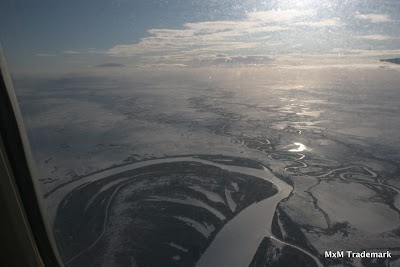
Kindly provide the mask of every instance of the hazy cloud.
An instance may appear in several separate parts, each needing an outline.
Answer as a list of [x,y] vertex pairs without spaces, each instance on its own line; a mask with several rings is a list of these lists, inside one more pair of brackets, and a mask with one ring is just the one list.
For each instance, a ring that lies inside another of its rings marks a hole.
[[274,10],[264,11],[254,12],[248,13],[248,18],[252,21],[273,22],[289,22],[299,18],[306,17],[314,16],[317,12],[313,9],[301,10],[290,9],[292,10]]
[[373,23],[378,23],[389,22],[390,20],[390,19],[389,15],[385,14],[363,14],[357,13],[355,16],[356,18],[364,20],[367,20]]
[[364,36],[357,36],[356,38],[360,39],[371,40],[381,41],[394,39],[398,39],[398,37],[394,37],[385,35],[366,35]]
[[335,18],[331,19],[324,19],[319,21],[301,22],[296,23],[296,25],[302,26],[319,27],[330,27],[328,26],[335,27],[340,27],[344,26],[344,23],[339,19],[341,18]]
[[71,50],[67,50],[62,53],[66,54],[79,54],[82,52]]
[[116,63],[108,62],[110,63],[105,63],[93,66],[93,67],[104,68],[108,68],[121,67],[125,67],[125,65],[124,64]]
[[35,55],[35,56],[40,57],[53,57],[57,55],[54,54],[40,53],[36,54]]
[[[337,17],[324,17],[314,9],[289,9],[285,10],[275,10],[247,12],[244,18],[236,20],[204,21],[184,23],[180,29],[148,29],[149,36],[143,37],[137,43],[116,45],[104,53],[117,57],[134,57],[143,64],[168,64],[201,65],[264,64],[272,65],[270,60],[279,61],[281,56],[296,53],[328,56],[330,61],[336,61],[339,54],[330,55],[333,45],[340,46],[345,49],[354,49],[358,42],[354,39],[369,41],[385,41],[399,38],[383,34],[357,36],[351,35],[344,36],[337,28],[343,28],[350,31],[352,21]],[[354,16],[361,20],[377,23],[390,21],[390,17],[385,14],[362,14],[358,13]],[[289,62],[302,61],[295,57],[290,58]],[[327,32],[318,29],[328,28]],[[349,53],[340,53],[344,55],[349,55]],[[313,60],[317,58],[313,56]]]
[[[242,20],[210,21],[183,24],[184,29],[152,29],[148,30],[151,36],[145,37],[135,44],[121,45],[117,45],[108,50],[108,54],[115,56],[133,56],[158,52],[173,54],[177,52],[184,53],[188,51],[201,53],[199,52],[218,51],[223,52],[254,48],[264,45],[265,39],[272,33],[292,29],[296,22],[301,22],[311,16],[315,15],[316,11],[309,9],[307,10],[276,10],[252,12],[247,13],[246,18]],[[324,26],[339,25],[335,19],[334,21],[328,21],[316,22],[315,26]],[[251,36],[251,42],[244,41],[250,36]]]
[[64,54],[72,55],[75,54],[102,54],[106,52],[104,51],[102,51],[92,48],[84,50],[81,51],[71,50],[69,50],[63,51]]
[[270,63],[270,62],[274,60],[270,57],[268,56],[257,55],[239,56],[233,56],[218,54],[218,55],[207,57],[209,58],[197,59],[193,60],[192,63],[194,65],[246,65],[262,65]]
[[[350,50],[342,50],[341,52],[346,54],[349,55],[354,55],[358,57],[375,58],[391,57],[400,55],[400,49],[389,50],[383,49],[376,50],[356,49],[352,49]],[[340,50],[336,49],[334,50],[338,51]]]

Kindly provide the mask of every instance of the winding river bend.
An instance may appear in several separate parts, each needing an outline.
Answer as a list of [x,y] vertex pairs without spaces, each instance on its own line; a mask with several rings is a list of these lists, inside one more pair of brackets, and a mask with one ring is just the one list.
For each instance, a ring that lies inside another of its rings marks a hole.
[[[248,168],[233,166],[227,167],[231,171],[243,173],[264,179],[274,184],[279,189],[278,193],[271,197],[250,206],[240,213],[225,225],[203,255],[197,265],[198,266],[248,266],[250,263],[257,249],[264,237],[272,237],[271,226],[273,217],[275,212],[276,206],[281,200],[289,196],[292,187],[274,176],[268,169],[258,170]],[[219,166],[222,168],[226,166]]]
[[[85,257],[91,257],[91,253],[100,247],[104,247],[105,238],[109,244],[112,237],[106,237],[108,231],[113,231],[108,225],[115,228],[118,223],[112,222],[112,207],[117,202],[116,198],[125,190],[139,190],[129,188],[140,179],[159,175],[167,170],[172,173],[177,166],[186,166],[186,168],[205,168],[219,174],[223,178],[217,177],[213,180],[218,180],[219,185],[207,191],[201,183],[187,186],[190,190],[178,196],[146,196],[141,201],[150,205],[158,205],[156,209],[162,208],[162,213],[167,213],[169,206],[159,206],[161,202],[176,205],[173,209],[183,209],[183,215],[170,215],[175,219],[174,226],[177,222],[194,229],[194,235],[198,235],[205,240],[202,252],[197,255],[199,259],[193,262],[198,266],[249,266],[262,240],[267,237],[275,240],[310,256],[318,266],[323,266],[318,258],[300,247],[280,240],[272,234],[271,226],[277,204],[289,196],[293,188],[277,177],[265,167],[260,165],[256,168],[247,164],[237,164],[234,159],[228,157],[217,160],[213,158],[190,156],[149,160],[111,169],[85,177],[62,186],[48,196],[47,201],[55,233],[61,235],[58,239],[65,240],[62,250],[66,251],[66,244],[79,243],[64,256],[67,265],[74,266],[80,266],[85,264]],[[173,242],[162,242],[186,254],[191,249],[182,245],[185,241],[177,233]],[[195,220],[187,215],[186,207],[192,207],[189,211],[193,216],[193,207],[212,215]],[[157,180],[163,188],[167,188],[162,175]],[[143,180],[140,191],[149,184],[149,180]],[[183,255],[175,255],[172,260],[184,260]],[[141,169],[142,172],[128,175],[123,174]],[[257,180],[264,183],[265,189],[257,185]],[[163,232],[154,231],[157,238],[165,233]],[[135,263],[140,266],[140,257],[145,257],[140,255]],[[70,222],[75,215],[77,222]],[[253,185],[247,185],[249,181],[256,186],[251,189]],[[85,222],[92,220],[96,225]],[[235,175],[226,179],[227,174]],[[261,188],[263,192],[257,192],[257,188]],[[198,181],[198,178],[186,178]],[[71,235],[64,235],[68,230]],[[171,218],[164,218],[163,221],[167,221]],[[190,177],[193,173],[186,173]],[[81,225],[77,228],[74,224]],[[201,197],[208,201],[203,201]]]

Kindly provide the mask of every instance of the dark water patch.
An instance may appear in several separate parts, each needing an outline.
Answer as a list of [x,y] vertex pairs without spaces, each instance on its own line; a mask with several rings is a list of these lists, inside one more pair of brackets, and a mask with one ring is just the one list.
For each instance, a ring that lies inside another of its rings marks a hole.
[[[108,257],[117,255],[133,256],[138,266],[193,266],[211,242],[220,229],[230,220],[248,206],[274,195],[278,192],[273,184],[257,177],[229,171],[211,165],[188,161],[155,164],[119,173],[106,178],[84,184],[68,193],[58,207],[54,225],[54,231],[64,260],[71,266],[84,266],[88,261],[88,256],[106,260],[104,250],[108,251]],[[178,244],[188,252],[178,254],[171,244]],[[114,243],[117,234],[118,246]],[[215,159],[232,160],[218,157]],[[123,209],[122,214],[116,211]],[[112,247],[110,251],[106,249]]]

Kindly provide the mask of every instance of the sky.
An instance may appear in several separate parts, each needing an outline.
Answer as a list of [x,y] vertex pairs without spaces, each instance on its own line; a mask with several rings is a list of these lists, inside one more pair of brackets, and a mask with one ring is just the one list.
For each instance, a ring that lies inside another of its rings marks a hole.
[[400,57],[400,1],[396,0],[343,0],[250,0],[246,1],[208,0],[137,0],[133,1],[121,0],[107,1],[103,0],[37,1],[15,1],[5,0],[0,2],[0,41],[11,72],[62,71],[84,68],[175,66],[188,67],[216,65],[230,65],[303,66],[321,66],[334,64],[339,66],[375,63],[377,59]]

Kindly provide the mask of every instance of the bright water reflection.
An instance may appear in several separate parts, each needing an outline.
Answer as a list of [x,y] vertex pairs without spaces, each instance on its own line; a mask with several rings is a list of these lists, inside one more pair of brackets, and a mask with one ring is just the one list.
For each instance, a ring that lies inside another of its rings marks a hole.
[[304,144],[297,142],[296,142],[293,144],[299,147],[293,149],[287,150],[290,152],[301,152],[307,150],[307,148]]

